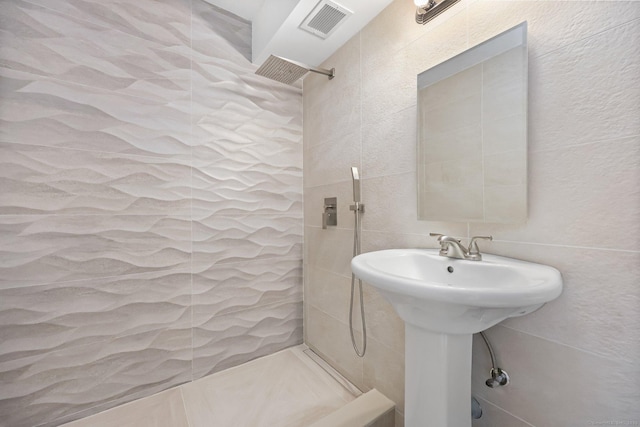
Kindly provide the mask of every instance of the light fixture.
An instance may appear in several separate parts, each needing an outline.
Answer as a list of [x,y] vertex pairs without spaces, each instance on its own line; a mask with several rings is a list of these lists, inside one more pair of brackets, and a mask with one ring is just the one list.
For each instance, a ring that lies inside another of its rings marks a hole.
[[418,24],[425,24],[459,1],[460,0],[414,0],[414,4],[416,5],[416,10],[415,19]]

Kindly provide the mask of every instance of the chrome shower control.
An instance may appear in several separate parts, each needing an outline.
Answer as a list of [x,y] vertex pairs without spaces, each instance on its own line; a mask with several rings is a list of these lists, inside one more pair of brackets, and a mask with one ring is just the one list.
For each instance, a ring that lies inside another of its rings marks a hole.
[[329,226],[337,226],[337,200],[336,196],[331,198],[324,198],[324,205],[322,215],[322,228],[325,229]]

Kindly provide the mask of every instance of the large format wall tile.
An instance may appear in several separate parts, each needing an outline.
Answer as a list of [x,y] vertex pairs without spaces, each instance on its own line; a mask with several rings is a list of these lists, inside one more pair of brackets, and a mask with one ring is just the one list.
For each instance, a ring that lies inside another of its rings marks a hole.
[[101,23],[97,24],[63,13],[19,0],[3,3],[3,14],[9,18],[0,22],[0,28],[3,32],[0,64],[5,67],[38,75],[116,91],[124,91],[128,88],[133,89],[139,80],[157,79],[169,86],[174,78],[187,78],[190,65],[190,51],[186,45],[181,48],[163,46],[154,41],[142,39]]
[[156,216],[103,216],[99,215],[57,216],[10,216],[0,216],[0,231],[2,260],[0,264],[0,287],[12,287],[31,284],[60,282],[72,280],[113,276],[188,267],[191,260],[190,222],[187,218]]
[[[193,207],[196,214],[222,214],[226,215],[259,214],[289,214],[297,212],[302,216],[302,141],[301,92],[299,88],[276,84],[279,90],[274,91],[274,84],[254,74],[256,67],[245,59],[250,52],[251,36],[246,25],[221,25],[230,19],[226,13],[212,13],[216,8],[201,10],[201,6],[194,6],[194,66],[192,74],[193,95],[192,102],[194,181]],[[220,42],[227,37],[237,42],[233,43]],[[210,27],[221,27],[222,31],[211,32]]]
[[302,218],[294,216],[254,215],[234,216],[218,216],[212,215],[207,217],[195,217],[193,224],[193,264],[198,269],[218,263],[226,263],[243,261],[253,259],[261,259],[279,257],[291,257],[301,259],[302,253]]
[[[640,398],[640,368],[636,361],[628,363],[599,357],[556,342],[549,341],[500,326],[496,326],[487,332],[494,349],[498,349],[501,365],[511,374],[511,382],[507,388],[491,389],[484,385],[491,364],[488,353],[482,346],[481,339],[477,336],[473,347],[483,350],[474,352],[472,382],[473,393],[518,416],[534,426],[548,426],[553,425],[572,427],[603,423],[638,419],[638,402]],[[519,374],[514,378],[514,371]]]
[[[302,99],[300,87],[289,87],[255,75],[251,55],[251,23],[200,0],[2,0],[0,27],[0,341],[0,426],[56,426],[191,380],[194,362],[199,375],[231,366],[302,341]],[[194,270],[193,249],[198,253]]]
[[272,258],[263,260],[256,259],[238,263],[230,263],[216,264],[203,271],[194,271],[193,278],[193,307],[200,312],[215,316],[259,306],[280,302],[302,302],[302,289],[300,285],[302,278],[302,261],[298,258],[291,259]]
[[223,161],[212,169],[204,169],[194,172],[193,180],[194,184],[192,204],[193,213],[197,215],[213,214],[218,215],[272,215],[277,214],[302,216],[302,206],[301,177],[298,171],[292,171],[285,169],[276,170],[272,173],[262,172],[258,166],[255,171],[249,164],[241,169],[241,173],[233,173],[231,169],[225,169],[224,165],[230,162]]
[[363,360],[364,381],[368,389],[376,388],[378,390],[390,399],[394,401],[399,409],[404,413],[404,387],[405,369],[404,352],[397,352],[393,349],[387,348],[375,339],[371,338],[368,341],[367,352]]
[[383,120],[370,124],[363,129],[362,142],[362,163],[363,175],[369,178],[376,176],[402,173],[416,170],[415,145],[417,131],[415,126],[416,114],[416,108],[412,107],[390,115]]
[[[503,324],[511,328],[536,336],[565,344],[604,357],[632,363],[640,353],[640,288],[637,281],[640,276],[640,252],[622,251],[604,251],[596,249],[538,245],[504,242],[486,242],[485,248],[488,252],[521,259],[526,258],[531,261],[553,266],[561,271],[563,279],[563,292],[558,298],[530,315],[508,319]],[[604,312],[610,314],[604,317],[597,315]]]
[[[637,80],[640,73],[640,34],[638,22],[634,21],[609,30],[567,46],[535,59],[530,64],[530,118],[537,126],[530,126],[530,147],[535,150],[552,149],[601,140],[610,140],[639,135],[640,131],[640,116],[637,112],[640,89]],[[617,78],[605,78],[613,74]]]
[[[307,264],[305,267],[305,304],[313,306],[339,320],[344,323],[348,323],[350,296],[350,290],[351,278],[340,275],[326,269]],[[360,310],[359,299],[355,293],[356,298],[354,300],[354,326],[361,331]]]
[[529,217],[526,225],[473,224],[470,231],[475,235],[493,235],[495,239],[614,249],[640,250],[640,225],[637,208],[640,204],[640,193],[637,188],[640,177],[640,136],[559,148],[547,151],[533,152],[529,154],[530,179],[529,204]]
[[322,185],[333,184],[351,178],[351,167],[360,167],[359,157],[361,152],[360,141],[360,132],[354,132],[341,137],[336,141],[332,141],[322,144],[317,144],[305,150],[304,160],[305,168],[308,168],[309,172],[305,172],[305,178],[304,182],[305,188],[314,187]]
[[[363,375],[364,363],[354,352],[351,341],[348,323],[343,323],[311,305],[306,305],[305,310],[305,337],[311,348],[320,355],[351,382],[362,390],[367,390]],[[354,336],[358,344],[362,343],[362,333],[355,331]]]
[[[160,3],[154,0],[141,0],[134,3],[127,0],[29,0],[29,2],[49,8],[94,24],[100,24],[139,38],[153,42],[161,46],[189,46],[190,42],[191,0],[165,0]],[[145,57],[141,56],[138,60],[143,61]],[[83,55],[88,54],[84,50]]]
[[191,215],[191,168],[187,160],[180,161],[157,157],[129,156],[117,154],[63,149],[32,145],[0,143],[0,186],[4,190],[0,194],[0,214],[39,214],[43,213],[70,214],[92,214],[96,213],[125,214],[158,214]]
[[302,214],[302,170],[300,166],[302,162],[302,145],[297,141],[280,140],[267,138],[255,141],[250,139],[243,142],[234,142],[227,140],[220,140],[210,143],[206,157],[211,156],[211,162],[200,158],[195,160],[197,168],[194,172],[193,205],[194,213],[202,213],[232,215],[249,213],[258,214]]
[[190,380],[191,329],[182,329],[152,331],[114,339],[100,345],[85,345],[51,353],[28,357],[0,364],[0,411],[7,426],[15,427],[32,426],[72,414],[97,405],[145,390],[150,394]]
[[0,311],[1,315],[0,334],[3,338],[0,344],[0,364],[76,346],[100,343],[116,337],[172,328],[188,328],[191,320],[191,276],[189,270],[182,270],[113,277],[42,285],[9,287],[0,289]]
[[634,20],[640,17],[640,5],[632,0],[617,1],[614,6],[596,1],[582,2],[578,8],[573,2],[556,1],[540,3],[536,1],[484,1],[471,2],[469,6],[469,14],[476,18],[468,29],[470,40],[483,41],[526,20],[530,34],[536,35],[527,39],[531,56],[540,56],[583,40],[589,35],[594,35]]
[[297,344],[302,343],[302,304],[295,302],[283,302],[249,309],[218,316],[211,316],[208,307],[196,307],[194,311],[194,327],[193,332],[194,348],[193,373],[194,379],[225,369]]
[[[329,80],[323,75],[310,73],[304,82],[305,97],[304,98],[305,146],[312,147],[330,140],[337,140],[359,129],[362,119],[362,110],[360,106],[348,101],[361,96],[362,86],[362,80],[359,74],[350,71],[360,69],[360,38],[358,34],[349,41],[345,43],[341,49],[327,60],[326,64],[338,64],[336,73],[340,77]],[[326,65],[327,70],[335,67],[333,65]]]
[[41,145],[130,154],[144,155],[189,157],[191,152],[190,108],[186,92],[186,99],[174,101],[156,100],[120,94],[110,91],[42,77],[0,67],[0,89],[3,95],[2,107],[0,111],[0,141],[21,144]]
[[[367,32],[366,27],[362,34],[362,68],[367,71],[362,73],[362,119],[364,124],[376,123],[386,119],[390,115],[416,105],[417,94],[416,75],[463,51],[469,46],[466,35],[467,11],[454,6],[447,15],[447,25],[433,25],[425,26],[418,39],[398,50],[382,55],[371,50],[378,50],[378,39],[364,36]],[[406,31],[411,34],[415,23],[406,24]],[[394,38],[392,27],[388,27],[386,33],[390,37]]]
[[[218,65],[201,65],[200,69],[194,70],[192,74],[194,91],[193,98],[193,130],[196,141],[194,155],[194,160],[213,155],[223,155],[231,151],[236,153],[243,148],[249,148],[251,152],[272,153],[264,160],[289,167],[297,166],[287,162],[287,157],[281,158],[278,154],[290,143],[302,144],[302,140],[300,111],[301,107],[300,90],[296,88],[286,87],[274,94],[272,86],[253,74],[254,69],[242,70],[235,74],[223,69]],[[262,146],[250,145],[260,142]],[[222,141],[224,146],[217,146]]]
[[233,64],[245,67],[254,67],[251,63],[251,47],[252,29],[250,23],[224,10],[204,2],[194,1],[192,5],[192,28],[191,41],[194,55],[203,54],[203,60],[197,60],[198,64],[210,62]]

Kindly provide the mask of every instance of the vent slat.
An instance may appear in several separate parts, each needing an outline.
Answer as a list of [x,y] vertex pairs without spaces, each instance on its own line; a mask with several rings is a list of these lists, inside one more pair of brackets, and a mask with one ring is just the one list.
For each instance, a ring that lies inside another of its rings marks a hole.
[[313,19],[309,22],[308,26],[317,30],[324,34],[328,34],[340,21],[346,17],[346,14],[328,5],[324,5],[318,14],[315,15]]
[[339,25],[341,25],[352,12],[340,5],[330,0],[321,0],[300,25],[300,28],[325,40],[330,34],[334,32]]

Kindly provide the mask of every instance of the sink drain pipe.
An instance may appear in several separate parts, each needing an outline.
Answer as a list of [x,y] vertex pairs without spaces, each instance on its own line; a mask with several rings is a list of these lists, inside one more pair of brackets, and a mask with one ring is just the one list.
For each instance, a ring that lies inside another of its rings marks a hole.
[[508,384],[510,379],[508,373],[502,369],[496,366],[496,363],[494,353],[489,341],[484,332],[479,332],[484,341],[489,352],[491,360],[491,366],[490,374],[491,378],[487,379],[485,383],[488,387],[493,388],[503,386]]
[[473,419],[477,419],[481,418],[483,413],[482,408],[480,404],[476,399],[476,398],[472,396],[471,409],[472,420]]

